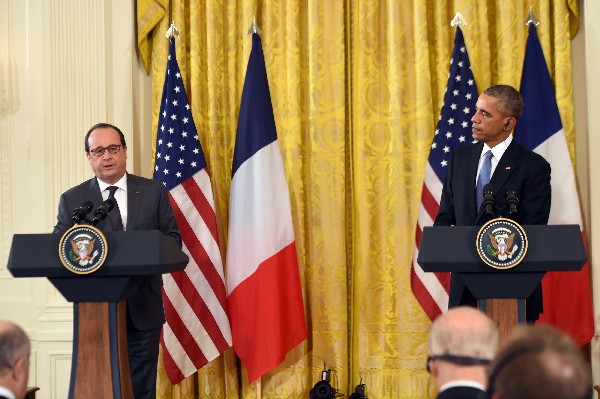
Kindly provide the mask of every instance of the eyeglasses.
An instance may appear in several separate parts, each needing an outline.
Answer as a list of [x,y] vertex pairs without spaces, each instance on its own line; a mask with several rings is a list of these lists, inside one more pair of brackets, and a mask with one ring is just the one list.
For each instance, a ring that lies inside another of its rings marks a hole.
[[479,358],[467,356],[449,355],[428,355],[426,363],[426,369],[430,372],[429,362],[433,360],[444,360],[456,364],[467,366],[482,365],[486,365],[492,362],[488,359]]
[[107,149],[110,154],[114,154],[118,153],[121,149],[122,145],[109,145],[111,146],[104,147],[100,147],[90,150],[90,153],[95,157],[102,157]]

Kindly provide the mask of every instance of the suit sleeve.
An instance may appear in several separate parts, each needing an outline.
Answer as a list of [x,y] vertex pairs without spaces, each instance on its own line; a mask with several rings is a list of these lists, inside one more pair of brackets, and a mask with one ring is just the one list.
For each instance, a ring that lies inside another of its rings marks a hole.
[[448,172],[443,185],[440,203],[440,207],[433,226],[447,226],[456,225],[456,218],[454,206],[453,184],[454,174],[453,167],[454,169],[454,155],[453,153],[448,164]]
[[176,220],[173,209],[174,204],[172,205],[167,189],[161,184],[160,200],[159,207],[159,228],[162,233],[176,240],[179,246],[182,247],[182,240]]
[[65,194],[60,196],[57,218],[57,222],[53,229],[53,233],[57,233],[62,234],[64,233],[74,225],[71,219],[71,212],[69,208]]
[[518,214],[519,218],[519,223],[526,225],[544,225],[548,223],[551,204],[551,168],[548,162],[542,159],[530,170],[527,180],[523,183]]

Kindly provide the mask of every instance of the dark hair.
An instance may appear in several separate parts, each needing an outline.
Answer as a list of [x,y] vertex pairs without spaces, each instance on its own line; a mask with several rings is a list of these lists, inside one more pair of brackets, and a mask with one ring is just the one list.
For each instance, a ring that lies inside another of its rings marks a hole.
[[126,143],[124,135],[121,130],[117,127],[111,124],[107,123],[97,123],[89,129],[85,137],[84,144],[85,148],[85,152],[88,153],[90,152],[89,143],[89,137],[92,132],[97,129],[102,128],[111,128],[115,130],[119,135],[121,144],[122,146],[126,147]]
[[482,94],[484,94],[498,99],[498,105],[503,116],[510,116],[519,119],[523,112],[524,102],[519,92],[513,87],[509,85],[501,85],[492,86],[484,90]]

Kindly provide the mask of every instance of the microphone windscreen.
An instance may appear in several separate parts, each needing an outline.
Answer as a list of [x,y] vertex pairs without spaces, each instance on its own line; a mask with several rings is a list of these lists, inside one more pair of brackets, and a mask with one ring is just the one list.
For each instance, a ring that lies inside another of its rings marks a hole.
[[93,204],[92,202],[88,200],[83,203],[80,208],[87,214],[88,213],[92,210],[93,206]]

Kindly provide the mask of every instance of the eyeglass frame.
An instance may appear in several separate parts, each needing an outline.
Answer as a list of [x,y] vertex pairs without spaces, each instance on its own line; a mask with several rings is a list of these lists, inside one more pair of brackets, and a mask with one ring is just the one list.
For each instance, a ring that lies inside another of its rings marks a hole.
[[484,365],[488,365],[491,363],[491,359],[487,359],[467,356],[454,355],[448,354],[443,355],[431,355],[427,356],[426,365],[427,372],[431,372],[429,365],[430,361],[437,360],[443,360],[448,362],[465,366]]
[[[98,147],[90,150],[89,153],[96,158],[98,158],[102,157],[107,150],[111,154],[115,154],[121,151],[121,147],[125,146],[121,144],[112,144],[106,147]],[[102,151],[99,154],[98,151]]]

